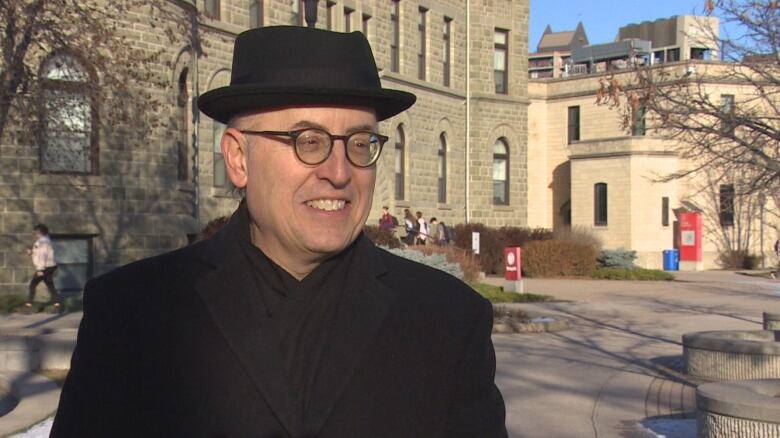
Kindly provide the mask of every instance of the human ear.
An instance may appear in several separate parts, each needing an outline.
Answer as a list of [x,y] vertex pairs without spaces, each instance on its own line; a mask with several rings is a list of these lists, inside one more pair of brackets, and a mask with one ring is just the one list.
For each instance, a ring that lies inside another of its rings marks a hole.
[[221,150],[223,155],[227,173],[230,180],[236,188],[244,188],[247,184],[247,171],[248,145],[246,139],[241,132],[234,128],[227,128],[223,134],[220,143]]

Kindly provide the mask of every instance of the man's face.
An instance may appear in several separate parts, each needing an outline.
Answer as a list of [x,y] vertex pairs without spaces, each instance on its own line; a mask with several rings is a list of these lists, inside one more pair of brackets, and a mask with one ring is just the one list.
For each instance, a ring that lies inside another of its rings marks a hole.
[[[252,220],[252,241],[284,268],[290,262],[318,263],[342,251],[354,241],[361,231],[370,210],[376,175],[376,167],[362,168],[355,167],[347,160],[344,141],[335,141],[330,155],[325,162],[315,166],[306,165],[296,158],[291,139],[284,137],[245,135],[246,149],[246,197]],[[357,107],[304,107],[270,110],[243,117],[236,124],[239,129],[285,131],[307,128],[318,128],[335,135],[345,135],[362,130],[376,131],[377,121],[373,109]]]

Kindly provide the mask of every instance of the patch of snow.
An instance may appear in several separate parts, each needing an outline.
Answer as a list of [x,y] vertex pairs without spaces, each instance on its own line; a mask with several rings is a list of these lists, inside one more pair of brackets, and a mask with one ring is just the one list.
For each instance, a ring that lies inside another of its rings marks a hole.
[[533,323],[539,323],[550,322],[554,322],[555,320],[554,318],[548,317],[544,316],[546,317],[540,317],[534,318],[530,321]]
[[682,419],[660,418],[643,420],[639,425],[640,429],[644,432],[648,433],[652,436],[658,438],[694,438],[697,436],[696,419]]
[[50,434],[53,423],[53,418],[48,418],[42,422],[35,425],[26,431],[21,433],[10,436],[10,438],[48,438]]

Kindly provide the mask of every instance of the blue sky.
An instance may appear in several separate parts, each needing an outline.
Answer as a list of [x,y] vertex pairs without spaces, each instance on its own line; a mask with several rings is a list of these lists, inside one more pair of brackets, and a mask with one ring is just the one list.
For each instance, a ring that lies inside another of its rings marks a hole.
[[620,27],[627,24],[653,20],[678,15],[702,14],[705,0],[549,0],[530,0],[529,52],[534,52],[544,30],[547,25],[551,25],[553,31],[575,30],[578,22],[582,20],[589,42],[593,44],[613,41]]

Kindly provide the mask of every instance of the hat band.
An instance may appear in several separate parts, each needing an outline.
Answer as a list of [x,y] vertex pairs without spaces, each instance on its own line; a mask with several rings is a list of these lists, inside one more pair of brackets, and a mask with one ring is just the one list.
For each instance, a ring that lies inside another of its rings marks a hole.
[[292,88],[353,88],[381,88],[377,75],[355,73],[354,69],[332,68],[316,68],[303,66],[298,68],[277,68],[238,74],[231,78],[231,85],[248,85],[261,84],[265,87]]

